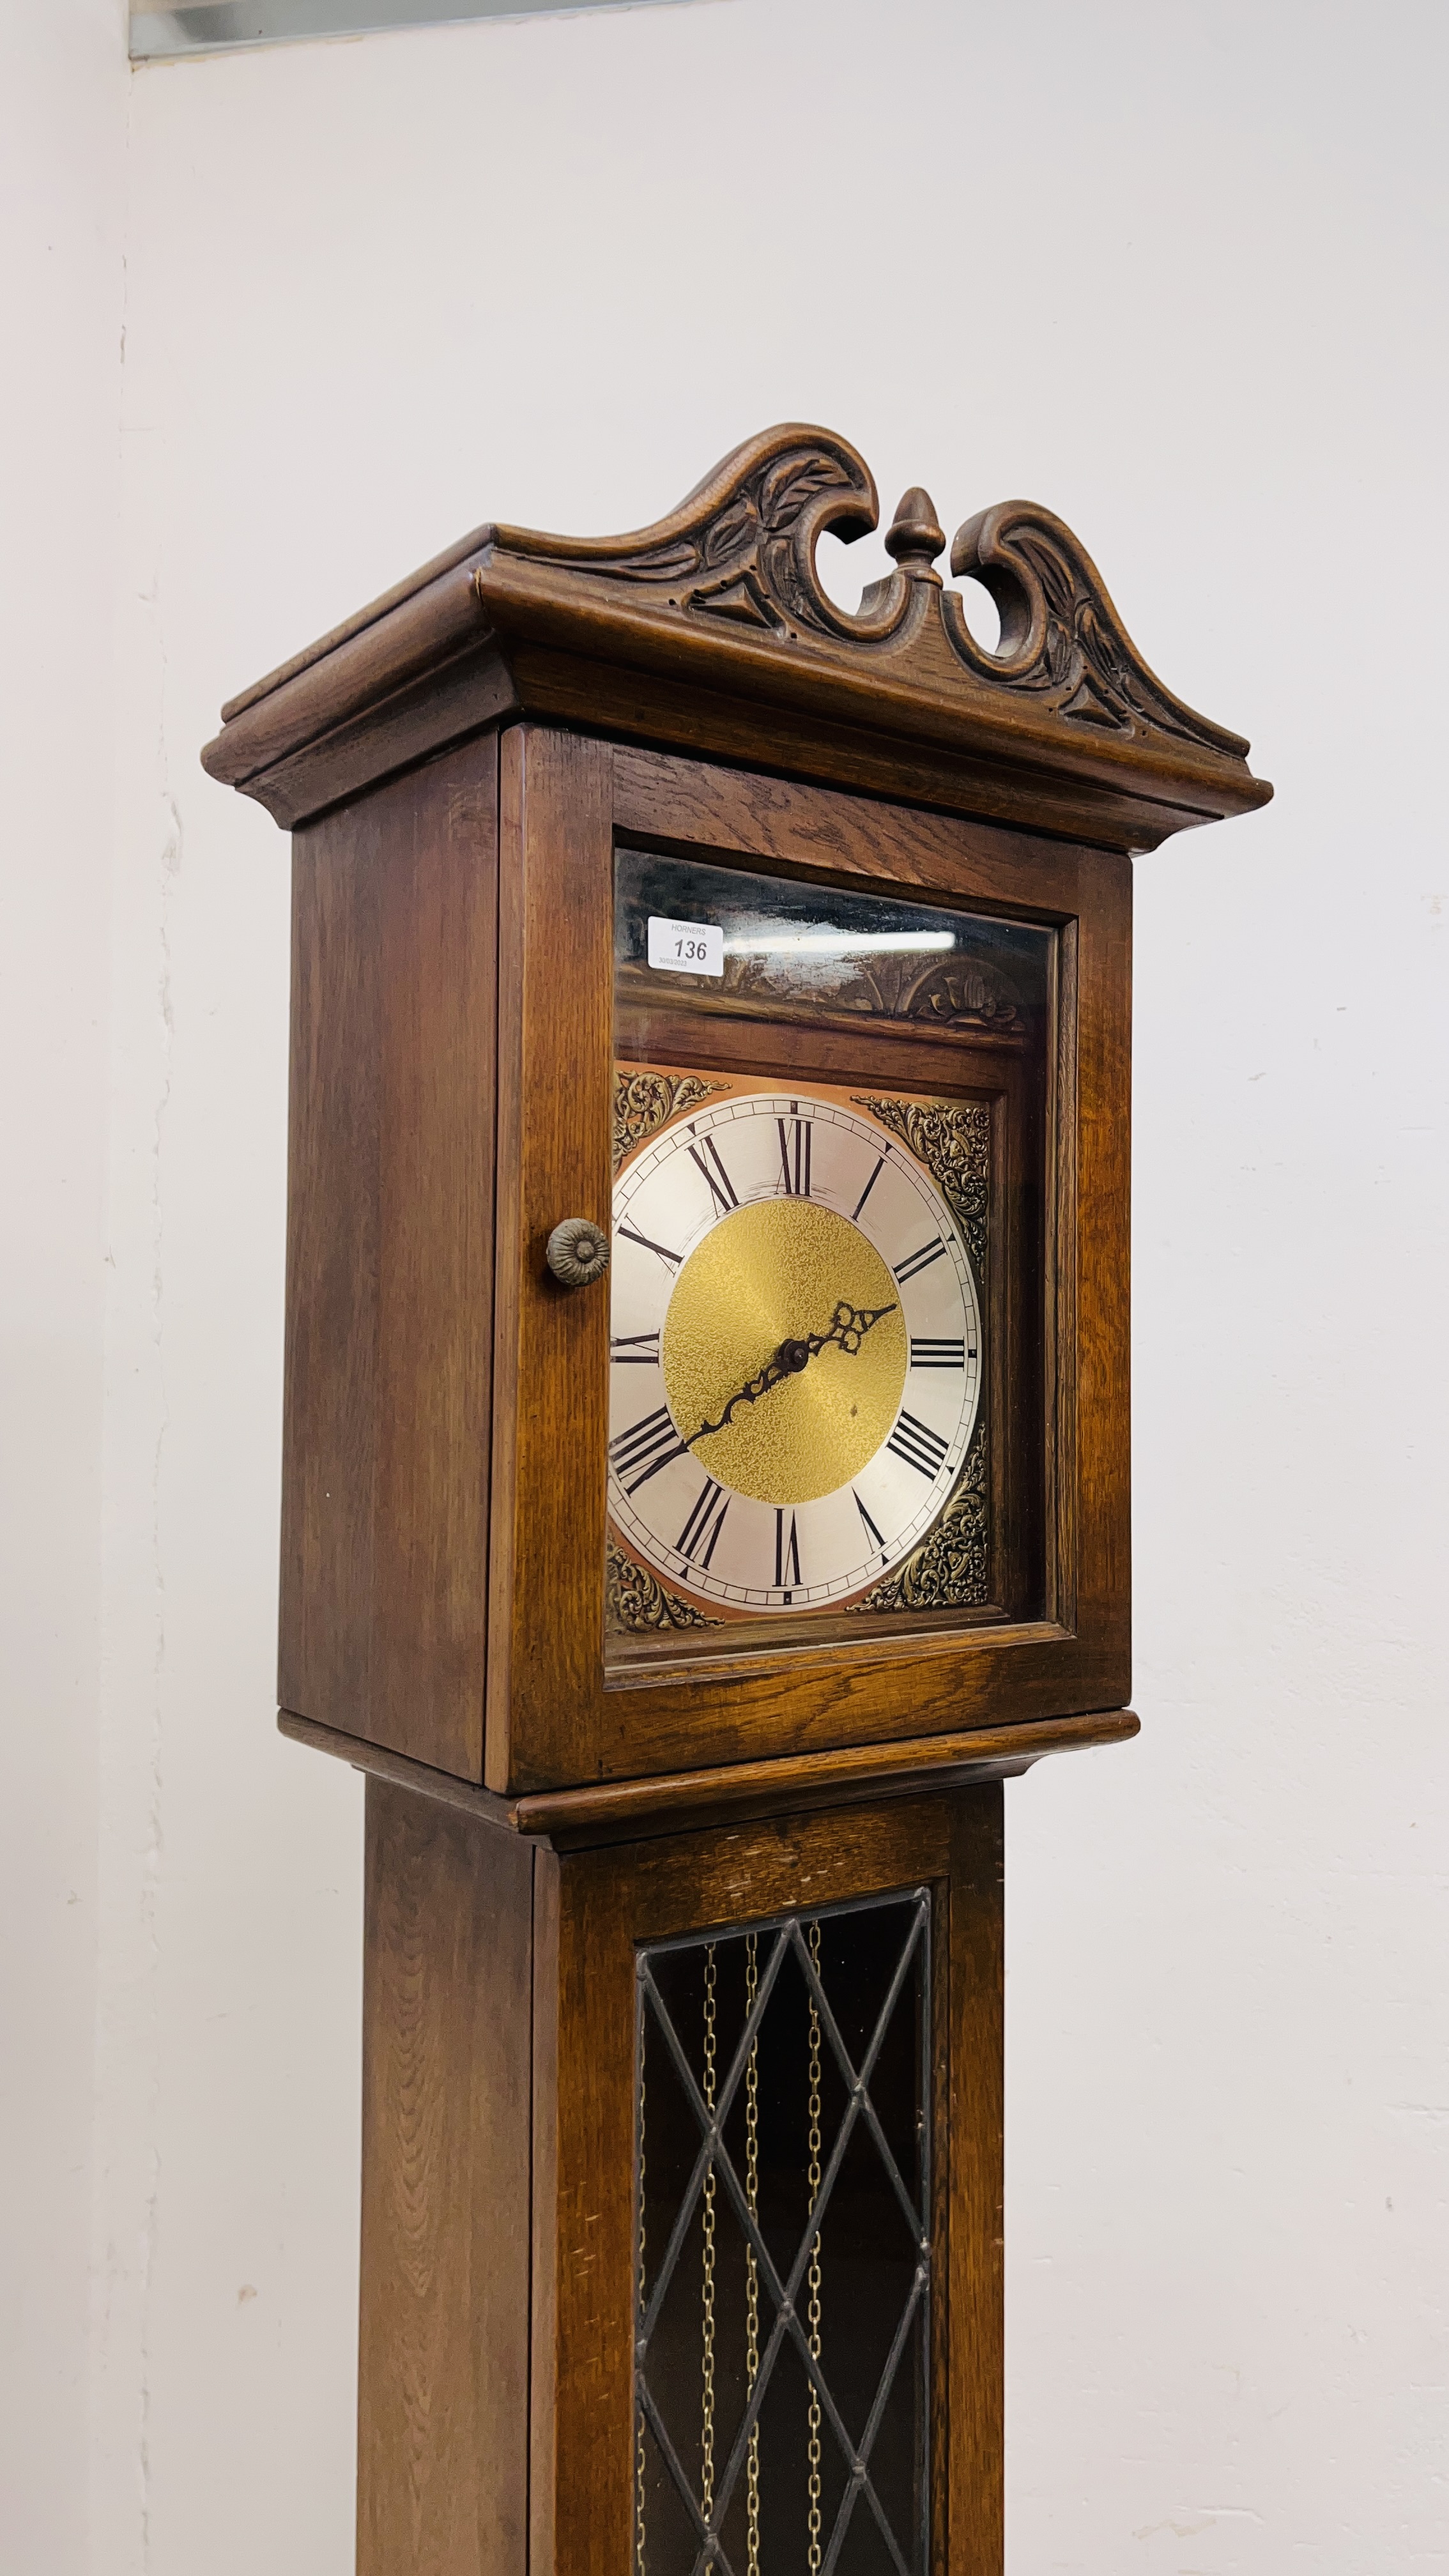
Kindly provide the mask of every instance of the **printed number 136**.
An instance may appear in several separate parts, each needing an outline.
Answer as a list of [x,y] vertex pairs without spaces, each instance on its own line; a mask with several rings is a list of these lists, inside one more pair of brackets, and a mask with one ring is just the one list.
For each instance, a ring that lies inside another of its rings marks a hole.
[[669,972],[719,976],[723,974],[723,932],[721,926],[683,921],[651,915],[648,922],[648,960],[651,967]]

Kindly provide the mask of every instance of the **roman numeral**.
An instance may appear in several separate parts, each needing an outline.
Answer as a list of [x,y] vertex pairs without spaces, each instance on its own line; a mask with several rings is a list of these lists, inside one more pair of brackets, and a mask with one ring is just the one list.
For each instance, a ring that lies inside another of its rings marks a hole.
[[904,1409],[886,1445],[893,1453],[929,1480],[934,1479],[947,1454],[948,1443]]
[[883,1153],[878,1159],[852,1212],[852,1221],[857,1221],[886,1159]]
[[852,1493],[861,1521],[874,1549],[879,1550],[884,1562],[885,1544],[882,1535],[858,1494],[852,1489]]
[[730,1498],[714,1480],[707,1479],[677,1540],[677,1551],[687,1560],[695,1561],[707,1572],[727,1512]]
[[777,1506],[775,1545],[775,1587],[789,1590],[800,1585],[801,1579],[796,1518],[794,1512],[790,1512],[788,1534],[785,1528],[785,1511]]
[[912,1253],[893,1273],[899,1284],[904,1284],[943,1255],[947,1247],[943,1240],[932,1239]]
[[737,1197],[713,1139],[706,1136],[702,1146],[692,1144],[688,1149],[690,1157],[708,1184],[718,1211],[723,1215],[738,1205]]
[[672,1267],[678,1267],[682,1256],[675,1252],[659,1245],[638,1232],[626,1223],[621,1222],[616,1229],[620,1235],[657,1254],[664,1262]]
[[812,1127],[810,1120],[795,1116],[788,1126],[783,1118],[776,1120],[779,1136],[784,1190],[787,1195],[809,1197],[811,1193],[811,1163]]
[[656,1331],[633,1336],[617,1336],[612,1338],[610,1347],[611,1359],[614,1364],[658,1364],[660,1357],[660,1333]]
[[965,1364],[965,1347],[964,1338],[957,1339],[912,1337],[910,1341],[910,1367],[917,1368],[963,1369]]
[[675,1458],[688,1454],[687,1445],[679,1440],[667,1407],[660,1407],[614,1439],[609,1448],[610,1460],[626,1493],[630,1495]]

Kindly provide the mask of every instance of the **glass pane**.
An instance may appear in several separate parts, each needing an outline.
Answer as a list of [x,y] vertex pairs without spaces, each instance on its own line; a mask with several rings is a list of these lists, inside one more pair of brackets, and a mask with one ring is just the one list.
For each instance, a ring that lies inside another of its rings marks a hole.
[[641,1951],[637,2116],[636,2576],[688,2576],[712,2536],[737,2576],[831,2576],[834,2569],[925,2568],[930,2275],[929,2074],[930,1894],[904,1897]]
[[1040,926],[770,877],[628,848],[617,854],[608,1626],[615,1657],[752,1643],[788,1618],[845,1638],[859,1619],[978,1621],[1035,1615],[1042,1605],[1044,1504],[1045,1145],[1055,932]]
[[[714,1013],[758,1015],[762,1010],[891,1022],[923,1029],[1019,1036],[1044,1018],[1052,934],[1041,927],[725,869],[660,853],[621,849],[616,868],[615,950],[617,998],[668,1022],[681,996]],[[659,963],[649,962],[649,920],[672,924],[675,942],[689,949],[691,929],[712,927],[721,933],[719,963],[702,972],[686,954],[666,963],[669,941],[656,941]]]

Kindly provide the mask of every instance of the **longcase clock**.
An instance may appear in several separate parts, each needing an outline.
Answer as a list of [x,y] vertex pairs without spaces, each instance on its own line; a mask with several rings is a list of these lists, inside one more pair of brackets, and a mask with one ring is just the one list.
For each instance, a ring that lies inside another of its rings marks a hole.
[[1048,1753],[1130,1737],[1127,1388],[1129,955],[1131,854],[1267,799],[1238,738],[1177,701],[1141,661],[1084,550],[1048,511],[1011,502],[966,522],[948,560],[993,592],[1002,633],[987,652],[938,568],[947,544],[924,492],[906,494],[885,539],[896,569],[847,613],[818,582],[815,543],[878,524],[871,475],[842,439],[786,426],[738,448],[670,517],[629,538],[574,541],[489,525],[230,704],[205,763],[294,833],[294,977],[280,1691],[283,1729],[368,1773],[359,2559],[361,2576],[991,2576],[1001,2571],[1001,1782]]

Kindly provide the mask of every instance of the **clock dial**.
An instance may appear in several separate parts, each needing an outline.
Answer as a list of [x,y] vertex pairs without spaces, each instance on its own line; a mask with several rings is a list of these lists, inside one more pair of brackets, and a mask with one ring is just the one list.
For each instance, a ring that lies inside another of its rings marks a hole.
[[842,1601],[874,1584],[918,1544],[950,1498],[975,1425],[981,1390],[981,1324],[975,1281],[950,1208],[909,1150],[873,1121],[827,1096],[744,1091],[667,1128],[622,1171],[615,1189],[611,1340],[610,1511],[622,1538],[671,1585],[740,1613],[793,1611]]

